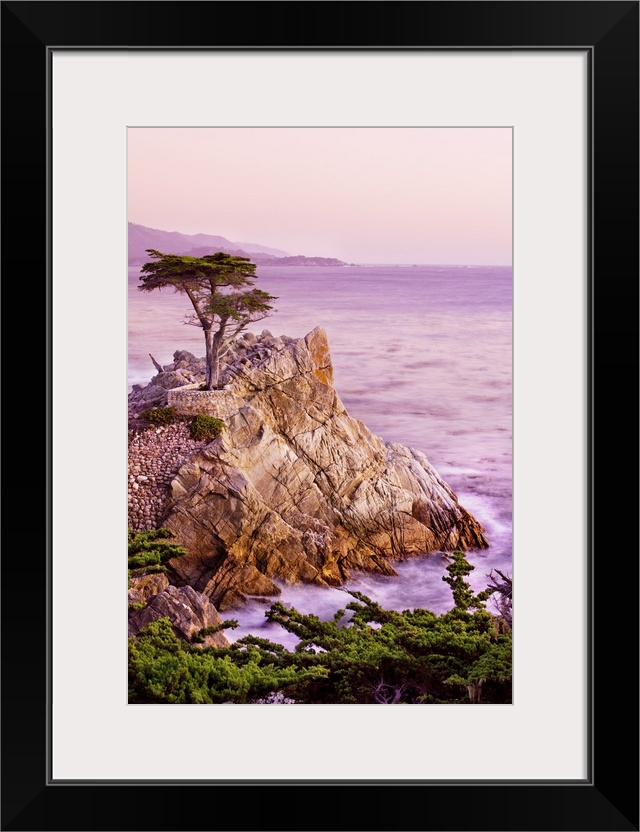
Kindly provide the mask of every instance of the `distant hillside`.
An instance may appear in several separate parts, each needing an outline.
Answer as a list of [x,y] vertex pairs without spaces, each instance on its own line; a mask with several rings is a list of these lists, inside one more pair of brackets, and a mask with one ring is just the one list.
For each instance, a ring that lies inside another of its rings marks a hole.
[[128,226],[128,260],[131,265],[142,264],[148,260],[147,249],[155,249],[164,253],[183,254],[191,254],[196,250],[205,254],[214,251],[222,251],[247,256],[254,253],[264,254],[270,257],[279,256],[286,256],[287,252],[251,243],[240,243],[234,242],[222,236],[201,233],[189,235],[178,232],[150,228],[129,221]]
[[234,243],[221,236],[199,234],[195,235],[186,235],[182,233],[149,228],[129,221],[128,226],[128,258],[129,264],[141,264],[148,261],[147,249],[155,249],[164,253],[185,254],[197,246],[210,246],[215,250],[230,251],[239,248]]
[[265,262],[269,265],[288,266],[340,266],[347,265],[345,262],[335,258],[319,257],[309,257],[301,255],[274,258]]
[[217,251],[248,257],[256,264],[287,265],[347,265],[336,258],[308,257],[302,255],[290,256],[284,251],[252,243],[234,242],[220,236],[201,233],[189,235],[178,232],[155,229],[128,222],[128,265],[140,265],[148,261],[147,249],[153,249],[168,254],[188,254],[199,258]]
[[278,249],[245,242],[237,241],[236,245],[243,250],[249,253],[269,254],[278,257],[283,257],[288,256],[288,252]]

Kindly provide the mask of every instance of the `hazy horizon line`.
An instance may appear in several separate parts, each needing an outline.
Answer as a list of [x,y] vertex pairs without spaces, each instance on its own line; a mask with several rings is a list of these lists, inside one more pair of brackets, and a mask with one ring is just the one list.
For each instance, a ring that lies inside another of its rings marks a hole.
[[[395,261],[362,261],[356,262],[352,261],[346,265],[367,266],[435,266],[458,267],[513,267],[513,263],[483,263],[419,262],[410,261],[405,262]],[[242,242],[233,239],[222,233],[215,233],[206,231],[188,232],[174,228],[169,230],[146,225],[141,222],[128,218],[127,222],[142,227],[166,233],[176,233],[192,237],[201,235],[222,237],[239,245],[243,244],[255,245],[285,251],[281,246],[246,240]],[[300,256],[312,258],[317,257],[340,259],[333,255],[305,254],[298,253],[284,255],[293,257]],[[269,264],[264,262],[263,266]]]

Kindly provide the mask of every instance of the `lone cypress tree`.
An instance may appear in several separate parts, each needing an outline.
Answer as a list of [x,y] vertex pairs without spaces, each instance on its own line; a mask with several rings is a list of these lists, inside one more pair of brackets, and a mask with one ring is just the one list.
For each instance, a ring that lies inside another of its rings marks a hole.
[[142,266],[139,289],[145,292],[172,286],[176,291],[187,295],[194,309],[187,317],[186,323],[203,328],[205,340],[207,368],[205,390],[213,390],[219,386],[220,359],[228,349],[230,342],[252,322],[258,321],[268,316],[272,307],[269,302],[278,299],[264,291],[253,288],[256,265],[246,258],[219,252],[201,257],[194,257],[186,255],[165,254],[149,248],[146,253],[153,259]]

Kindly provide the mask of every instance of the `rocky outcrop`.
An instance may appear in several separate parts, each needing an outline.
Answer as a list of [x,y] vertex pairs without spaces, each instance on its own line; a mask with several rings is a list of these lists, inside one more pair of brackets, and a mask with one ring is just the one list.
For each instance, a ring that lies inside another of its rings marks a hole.
[[[159,618],[166,617],[170,619],[173,631],[181,639],[190,641],[193,636],[205,628],[218,626],[222,623],[222,619],[209,599],[189,586],[178,587],[169,585],[165,590],[155,595],[146,607],[129,613],[128,636],[135,636],[141,629]],[[220,632],[204,635],[201,646],[225,647],[230,644],[221,630]]]
[[200,383],[205,379],[206,363],[204,359],[198,359],[192,354],[185,350],[173,352],[173,362],[164,366],[162,372],[158,372],[146,386],[134,385],[128,401],[129,417],[134,419],[138,417],[144,409],[152,407],[167,406],[167,390],[193,383]]
[[[320,327],[302,339],[276,338],[266,331],[260,337],[247,333],[236,341],[223,375],[224,386],[237,405],[233,414],[227,406],[226,430],[181,466],[171,485],[171,495],[162,523],[173,531],[190,554],[169,562],[171,582],[196,588],[223,610],[239,605],[245,596],[278,594],[278,582],[306,582],[324,586],[339,585],[355,570],[394,575],[392,560],[435,551],[486,547],[487,543],[480,525],[459,503],[456,496],[420,451],[382,440],[348,414],[333,386],[333,370],[326,332]],[[189,363],[179,371],[194,375]]]
[[169,585],[169,581],[165,574],[162,573],[158,574],[152,574],[141,577],[131,579],[131,585],[128,594],[128,602],[131,604],[146,604],[151,598],[165,590]]
[[[170,560],[169,565],[171,578],[176,584],[192,586],[209,597],[219,610],[226,611],[241,606],[248,596],[276,596],[280,594],[280,588],[254,565],[241,562],[238,558],[221,547],[217,554],[211,551],[206,551],[202,554],[193,554]],[[304,580],[306,573],[303,562],[300,577],[296,580]],[[309,572],[310,578],[314,574]]]

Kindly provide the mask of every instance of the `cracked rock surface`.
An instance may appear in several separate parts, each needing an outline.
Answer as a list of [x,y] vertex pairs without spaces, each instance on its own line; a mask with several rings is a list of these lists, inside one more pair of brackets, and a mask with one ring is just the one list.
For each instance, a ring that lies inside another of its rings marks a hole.
[[[152,597],[147,606],[129,614],[128,627],[129,636],[135,636],[141,629],[157,619],[165,617],[169,618],[175,635],[188,642],[194,634],[207,627],[215,627],[222,624],[222,619],[209,599],[189,586],[180,587],[170,586]],[[227,647],[229,643],[223,631],[204,635],[200,646]]]
[[[230,352],[222,380],[237,402],[237,410],[226,419],[226,428],[216,440],[192,452],[173,478],[162,518],[190,554],[169,562],[169,581],[179,586],[191,586],[223,611],[240,606],[248,595],[278,595],[277,582],[304,582],[324,586],[338,586],[357,570],[394,575],[393,560],[425,553],[483,548],[488,545],[479,523],[459,504],[456,496],[420,451],[384,441],[348,414],[333,385],[333,370],[326,331],[319,327],[301,339],[245,333]],[[157,384],[152,397],[144,387],[129,398],[148,401],[173,385],[178,370],[184,378],[197,378],[195,357],[181,351],[178,368],[169,365],[165,373],[173,378]]]

